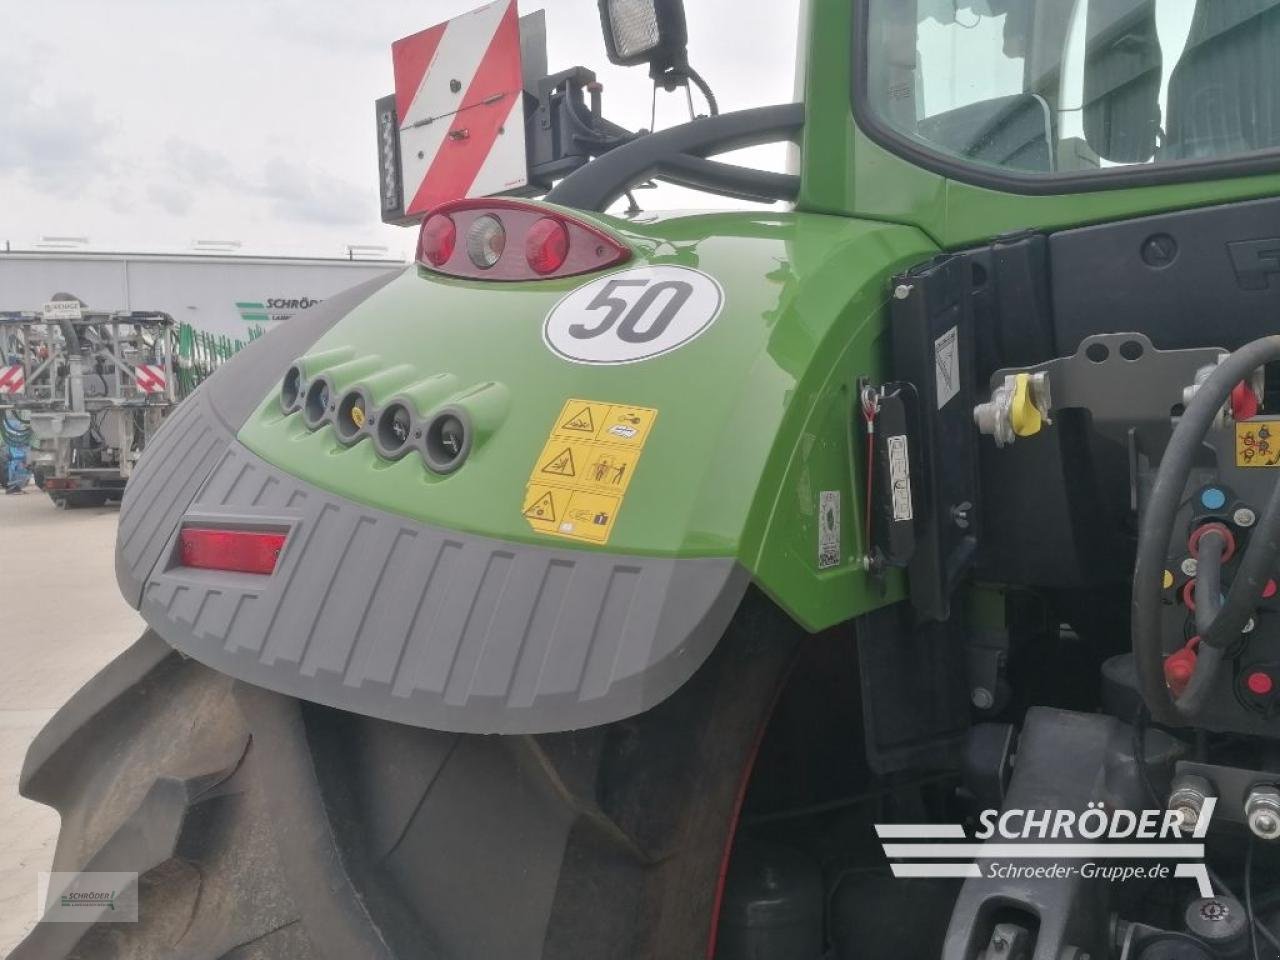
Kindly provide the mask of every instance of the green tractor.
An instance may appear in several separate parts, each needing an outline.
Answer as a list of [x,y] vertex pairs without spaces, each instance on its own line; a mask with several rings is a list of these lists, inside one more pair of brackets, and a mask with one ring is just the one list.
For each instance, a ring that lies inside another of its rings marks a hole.
[[[397,96],[379,102],[384,217],[421,226],[416,265],[327,300],[247,347],[181,405],[146,451],[123,502],[116,558],[119,586],[151,629],[65,705],[30,747],[19,789],[62,815],[55,870],[136,874],[137,923],[41,923],[12,958],[372,960],[881,960],[1190,960],[1275,956],[1280,915],[1280,483],[1280,395],[1264,371],[1280,357],[1280,8],[1278,0],[807,0],[802,11],[797,103],[708,115],[652,133],[606,121],[593,73],[511,69],[511,44],[538,63],[506,0],[397,45]],[[610,59],[648,65],[658,87],[710,91],[689,62],[679,0],[599,0]],[[654,179],[783,205],[763,212],[607,215],[629,191]],[[715,155],[777,140],[795,144],[790,173],[752,170]]]

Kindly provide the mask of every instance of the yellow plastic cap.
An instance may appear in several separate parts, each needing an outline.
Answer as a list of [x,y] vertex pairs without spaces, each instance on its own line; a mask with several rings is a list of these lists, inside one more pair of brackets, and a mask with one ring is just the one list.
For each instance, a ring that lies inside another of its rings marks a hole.
[[1030,374],[1020,373],[1015,376],[1015,386],[1010,408],[1010,422],[1015,435],[1022,437],[1030,437],[1041,431],[1043,424],[1043,417],[1032,399],[1030,389]]

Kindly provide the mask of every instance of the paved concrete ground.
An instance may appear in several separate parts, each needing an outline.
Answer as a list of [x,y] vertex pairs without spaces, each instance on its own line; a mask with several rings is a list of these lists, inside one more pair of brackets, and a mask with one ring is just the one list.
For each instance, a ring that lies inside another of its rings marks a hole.
[[112,550],[119,510],[110,508],[65,511],[56,509],[47,497],[31,486],[24,495],[0,496],[0,623],[0,646],[5,666],[0,671],[0,956],[6,955],[36,921],[36,873],[50,869],[58,827],[56,812],[17,796],[17,782],[27,745],[57,708],[87,680],[140,636],[143,621],[122,600],[115,585]]

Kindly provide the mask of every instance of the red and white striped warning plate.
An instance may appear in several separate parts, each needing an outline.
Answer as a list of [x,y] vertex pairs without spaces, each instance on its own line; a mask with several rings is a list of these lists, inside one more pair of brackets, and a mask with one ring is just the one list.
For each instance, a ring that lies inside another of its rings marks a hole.
[[406,216],[421,215],[443,202],[463,197],[491,195],[527,184],[519,27],[516,0],[499,0],[392,44]]
[[20,365],[0,366],[0,394],[18,394],[23,392],[25,385],[25,376],[23,367]]
[[157,365],[140,365],[135,368],[135,381],[140,390],[145,393],[163,393],[166,388],[166,380],[164,367]]

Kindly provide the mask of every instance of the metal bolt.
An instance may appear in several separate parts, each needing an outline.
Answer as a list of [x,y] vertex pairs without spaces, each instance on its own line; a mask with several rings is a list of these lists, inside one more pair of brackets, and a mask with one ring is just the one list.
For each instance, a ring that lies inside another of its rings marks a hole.
[[980,686],[972,689],[971,694],[971,701],[974,707],[980,710],[988,710],[992,708],[994,704],[994,695],[989,689]]
[[1246,507],[1241,507],[1234,512],[1233,516],[1233,520],[1236,525],[1243,528],[1251,527],[1255,523],[1256,517],[1254,511]]
[[1156,234],[1146,239],[1141,248],[1141,256],[1145,263],[1154,268],[1162,268],[1168,266],[1176,259],[1178,251],[1178,245],[1175,239],[1167,234]]
[[1180,568],[1183,574],[1189,577],[1195,577],[1197,570],[1197,559],[1189,557],[1182,561]]
[[970,518],[973,507],[972,503],[965,501],[954,506],[951,511],[953,521],[958,528],[962,530],[967,530],[970,526]]
[[1252,632],[1255,628],[1255,622],[1253,618],[1250,618],[1242,628],[1241,632],[1246,634]]
[[910,284],[900,284],[895,287],[893,294],[894,298],[898,300],[903,300],[910,296],[913,288]]
[[1212,786],[1205,778],[1192,774],[1186,774],[1175,779],[1168,801],[1168,809],[1179,813],[1181,821],[1180,828],[1183,832],[1189,832],[1198,824],[1205,800],[1213,794]]
[[1261,839],[1270,840],[1280,838],[1280,790],[1273,786],[1262,785],[1255,787],[1250,791],[1246,800],[1244,810],[1247,823],[1253,834]]

